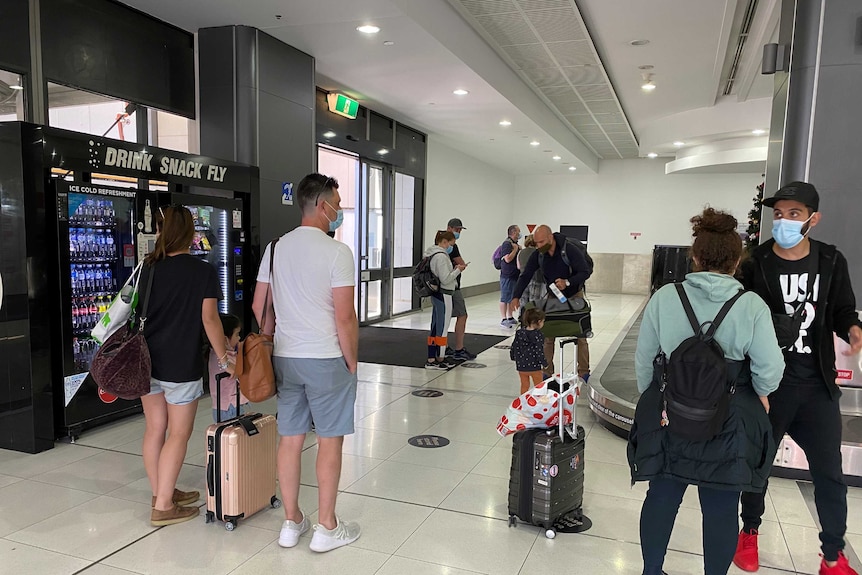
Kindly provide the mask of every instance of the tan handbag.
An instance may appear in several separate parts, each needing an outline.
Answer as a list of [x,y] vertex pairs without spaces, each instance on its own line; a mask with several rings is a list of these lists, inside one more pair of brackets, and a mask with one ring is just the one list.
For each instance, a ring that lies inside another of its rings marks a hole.
[[276,386],[272,360],[273,348],[273,336],[262,333],[263,328],[266,324],[266,316],[273,293],[272,285],[273,277],[273,264],[277,239],[271,243],[269,274],[270,281],[264,307],[263,315],[260,327],[261,333],[254,333],[248,334],[244,340],[240,342],[236,358],[235,373],[238,380],[242,394],[252,402],[257,403],[262,402],[276,395]]

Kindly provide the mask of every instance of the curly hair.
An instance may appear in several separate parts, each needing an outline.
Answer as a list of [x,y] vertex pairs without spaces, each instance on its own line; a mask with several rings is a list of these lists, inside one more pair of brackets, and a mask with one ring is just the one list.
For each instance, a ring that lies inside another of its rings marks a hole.
[[690,253],[695,262],[695,268],[699,271],[713,271],[732,275],[735,271],[742,254],[742,241],[737,231],[737,220],[730,214],[707,207],[702,213],[691,218],[694,241],[690,249]]

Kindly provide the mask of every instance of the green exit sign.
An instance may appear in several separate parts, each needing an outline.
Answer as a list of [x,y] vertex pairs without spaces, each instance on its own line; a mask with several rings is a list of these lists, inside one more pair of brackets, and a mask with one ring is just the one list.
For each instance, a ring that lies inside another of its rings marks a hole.
[[334,113],[351,119],[355,119],[357,115],[359,106],[358,102],[342,94],[335,93],[331,93],[327,95],[329,111]]

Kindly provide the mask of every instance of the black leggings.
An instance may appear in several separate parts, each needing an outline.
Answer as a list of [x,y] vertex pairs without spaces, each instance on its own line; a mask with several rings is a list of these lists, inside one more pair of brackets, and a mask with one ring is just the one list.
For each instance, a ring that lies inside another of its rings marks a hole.
[[[640,520],[640,535],[645,575],[661,575],[664,560],[678,510],[688,485],[673,479],[660,478],[651,481],[642,509]],[[703,546],[705,575],[726,575],[733,558],[737,542],[738,526],[737,514],[740,492],[698,487],[698,491],[702,514]]]
[[[815,502],[822,530],[820,534],[821,546],[824,557],[830,561],[837,560],[838,552],[844,548],[847,514],[847,489],[842,469],[841,443],[842,427],[839,400],[831,397],[825,385],[791,385],[782,383],[776,391],[770,395],[770,416],[775,441],[779,442],[787,432],[806,454],[814,487]],[[765,487],[762,493],[744,493],[741,499],[743,528],[747,530],[758,529],[765,509]]]

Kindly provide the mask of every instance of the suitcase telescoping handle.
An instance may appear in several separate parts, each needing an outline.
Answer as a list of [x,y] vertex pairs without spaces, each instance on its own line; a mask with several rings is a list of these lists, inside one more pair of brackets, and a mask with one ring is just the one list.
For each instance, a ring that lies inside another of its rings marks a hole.
[[[220,399],[221,385],[221,381],[225,378],[230,377],[229,372],[222,372],[215,375],[216,385],[216,403],[217,407],[216,411],[217,423],[221,423],[221,408],[220,410],[221,403]],[[236,393],[236,398],[237,414],[239,414],[239,382],[237,378]]]
[[[560,391],[559,398],[559,417],[558,430],[560,439],[563,440],[567,432],[572,439],[577,439],[578,434],[576,417],[577,401],[580,389],[579,386],[580,382],[577,372],[577,368],[575,365],[573,373],[565,374],[565,349],[567,345],[572,344],[576,346],[578,339],[577,337],[570,337],[566,338],[561,338],[558,343],[561,351],[560,364],[560,372],[551,376],[558,381]],[[570,428],[565,425],[564,408],[568,396],[573,397],[572,408],[572,420]],[[570,384],[569,388],[565,389],[566,383]]]

